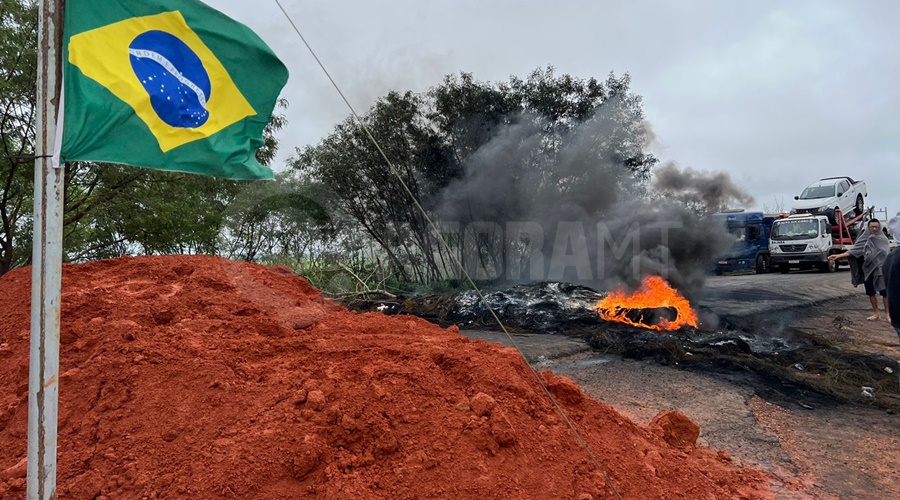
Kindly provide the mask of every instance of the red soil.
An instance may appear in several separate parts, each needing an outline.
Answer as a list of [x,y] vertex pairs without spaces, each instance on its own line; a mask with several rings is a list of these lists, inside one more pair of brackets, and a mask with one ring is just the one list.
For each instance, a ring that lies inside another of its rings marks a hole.
[[[208,257],[166,256],[118,259],[64,267],[61,355],[58,494],[67,499],[118,498],[297,498],[309,495],[325,498],[535,498],[606,499],[615,495],[516,351],[462,336],[416,318],[352,313],[331,303],[303,279],[284,270]],[[727,455],[694,446],[695,424],[677,414],[662,416],[648,429],[637,426],[606,405],[588,398],[572,380],[546,372],[540,375],[625,499],[769,498],[770,476],[731,465]],[[30,269],[18,269],[0,278],[0,499],[24,496],[27,425]]]

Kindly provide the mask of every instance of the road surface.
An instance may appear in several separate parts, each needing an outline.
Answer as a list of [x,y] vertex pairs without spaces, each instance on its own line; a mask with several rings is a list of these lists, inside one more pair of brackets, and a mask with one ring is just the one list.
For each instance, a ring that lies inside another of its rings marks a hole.
[[805,306],[864,293],[862,287],[856,288],[851,285],[849,271],[845,269],[834,273],[806,272],[796,272],[786,275],[778,273],[750,275],[710,277],[704,286],[696,305],[702,308],[708,309],[722,316],[745,316]]

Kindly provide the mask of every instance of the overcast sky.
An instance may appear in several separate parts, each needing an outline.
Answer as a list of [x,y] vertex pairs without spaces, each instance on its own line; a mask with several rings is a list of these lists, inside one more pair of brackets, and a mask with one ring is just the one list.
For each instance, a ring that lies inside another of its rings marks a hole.
[[[375,0],[280,0],[359,113],[389,90],[426,91],[448,73],[471,72],[480,80],[507,80],[510,75],[525,76],[533,69],[551,64],[561,73],[603,79],[611,71],[632,75],[632,90],[643,97],[646,115],[657,137],[654,153],[683,167],[728,173],[757,199],[755,208],[774,207],[779,199],[789,209],[794,195],[819,177],[846,175],[867,181],[870,194],[867,204],[888,208],[892,215],[900,211],[900,3],[891,0],[858,2],[830,0],[736,2],[716,0],[601,1],[593,0]],[[283,60],[292,74],[283,94],[290,102],[288,127],[280,136],[284,160],[298,146],[316,143],[350,113],[290,26],[274,0],[211,0],[207,3],[253,28]]]

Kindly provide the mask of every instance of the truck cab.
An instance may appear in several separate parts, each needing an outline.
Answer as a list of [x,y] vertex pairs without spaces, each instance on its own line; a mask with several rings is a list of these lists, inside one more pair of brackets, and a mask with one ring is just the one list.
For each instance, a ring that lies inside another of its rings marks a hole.
[[717,258],[714,270],[715,274],[719,275],[730,272],[747,272],[766,273],[769,268],[769,232],[775,217],[766,215],[761,212],[745,212],[741,210],[730,210],[711,215],[713,219],[722,224],[735,239],[728,253]]
[[802,269],[817,268],[824,272],[834,272],[840,265],[840,261],[828,261],[828,255],[841,253],[852,246],[858,235],[865,231],[865,226],[872,216],[875,208],[871,207],[848,220],[839,209],[833,213],[837,223],[832,224],[831,217],[827,215],[796,214],[774,221],[769,244],[772,268],[787,274],[793,266]]
[[803,269],[817,268],[825,272],[834,272],[837,267],[837,263],[828,260],[828,256],[841,250],[834,246],[832,224],[827,215],[796,214],[777,220],[773,223],[769,246],[772,269],[777,269],[784,273],[789,272],[791,267]]

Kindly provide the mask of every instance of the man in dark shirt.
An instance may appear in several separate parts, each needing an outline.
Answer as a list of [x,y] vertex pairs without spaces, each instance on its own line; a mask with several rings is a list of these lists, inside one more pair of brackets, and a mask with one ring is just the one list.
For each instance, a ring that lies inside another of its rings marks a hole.
[[888,312],[891,324],[894,328],[898,335],[898,340],[900,340],[900,251],[899,247],[892,250],[885,260],[883,267],[883,275],[885,280],[889,310]]

